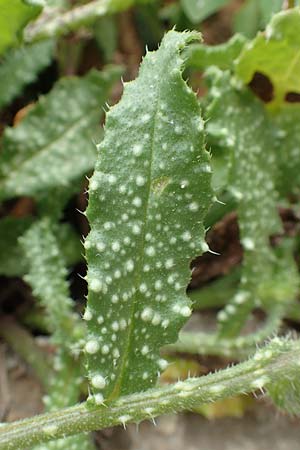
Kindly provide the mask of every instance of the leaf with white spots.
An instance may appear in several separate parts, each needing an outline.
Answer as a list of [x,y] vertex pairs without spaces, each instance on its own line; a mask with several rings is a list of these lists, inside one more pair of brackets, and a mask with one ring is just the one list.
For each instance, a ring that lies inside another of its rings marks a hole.
[[[300,379],[299,375],[300,371],[300,367],[299,360],[293,362],[287,355],[285,363],[287,368],[286,373],[279,377],[273,377],[272,382],[267,385],[267,392],[277,407],[283,411],[287,412],[292,415],[299,417],[300,415]],[[276,363],[274,368],[276,372]]]
[[0,106],[1,108],[10,102],[20,94],[24,86],[35,81],[42,70],[50,64],[54,49],[54,41],[49,40],[42,42],[31,45],[25,46],[18,49],[12,49],[4,55],[4,59],[1,63],[0,68]]
[[[47,394],[44,398],[45,407],[47,411],[53,411],[74,404],[79,400],[80,390],[80,365],[72,353],[73,348],[83,336],[82,323],[73,311],[73,303],[69,295],[69,289],[67,281],[67,270],[64,263],[64,259],[59,247],[56,237],[58,228],[49,218],[45,218],[36,222],[25,232],[20,241],[28,263],[28,271],[24,278],[30,285],[36,298],[42,305],[46,312],[46,319],[52,332],[51,341],[57,348],[53,358],[53,372],[45,382],[47,389]],[[87,436],[81,436],[71,437],[61,442],[59,448],[66,449],[93,449]],[[57,448],[57,443],[49,444],[45,448],[53,449]],[[42,446],[35,449],[41,450]]]
[[[28,262],[24,256],[22,248],[17,239],[26,232],[33,225],[33,217],[14,218],[14,217],[7,216],[0,220],[0,236],[5,236],[5,239],[0,239],[0,274],[9,277],[23,276],[28,269]],[[66,223],[62,223],[57,230],[57,238],[59,246],[68,267],[69,266],[74,264],[81,260],[82,247],[79,241],[79,237],[75,232],[70,225]]]
[[46,217],[41,220],[33,223],[19,240],[27,261],[27,272],[24,278],[32,287],[34,296],[39,300],[47,312],[47,319],[50,331],[54,333],[54,341],[64,347],[66,338],[71,339],[73,331],[76,332],[74,328],[74,321],[76,321],[76,317],[72,312],[73,305],[69,295],[69,289],[67,281],[67,270],[65,266],[65,261],[57,240],[58,230],[58,225],[53,223],[49,218]]
[[277,136],[278,146],[277,150],[279,170],[279,177],[278,188],[284,195],[291,193],[299,195],[300,189],[300,107],[299,103],[293,103],[291,104],[287,104],[275,115],[272,118],[277,128]]
[[1,200],[20,195],[39,196],[45,191],[55,188],[68,189],[81,176],[93,168],[96,157],[96,150],[93,141],[98,135],[99,122],[103,113],[102,109],[108,97],[112,86],[120,74],[119,68],[113,67],[101,72],[93,70],[83,78],[71,77],[60,80],[49,94],[40,98],[20,124],[13,128],[7,127],[3,135],[2,148],[0,155],[0,196]]
[[215,139],[231,153],[231,162],[229,188],[238,201],[237,209],[240,232],[240,238],[244,249],[243,270],[240,287],[238,293],[219,315],[219,331],[221,336],[234,336],[239,332],[253,307],[260,304],[259,293],[259,287],[272,278],[272,272],[276,259],[269,242],[270,235],[282,231],[277,210],[277,193],[275,187],[275,181],[277,173],[276,157],[274,150],[272,129],[262,103],[247,89],[237,90],[232,86],[229,74],[215,71],[214,99],[207,111],[207,116],[210,120],[207,129],[211,139]]
[[91,230],[85,242],[88,265],[87,279],[89,288],[88,303],[84,316],[88,324],[88,338],[85,349],[88,356],[88,374],[96,402],[147,389],[155,384],[158,373],[166,367],[166,362],[159,357],[159,348],[176,340],[180,329],[191,313],[191,304],[185,293],[191,274],[189,266],[191,259],[208,248],[204,240],[203,221],[212,197],[210,184],[211,178],[209,156],[204,147],[203,123],[198,102],[195,95],[182,79],[183,60],[182,51],[188,43],[198,37],[197,33],[179,33],[172,31],[165,36],[158,51],[147,54],[142,64],[137,80],[125,85],[123,98],[107,115],[105,137],[100,146],[99,158],[89,188],[89,204],[87,212]]

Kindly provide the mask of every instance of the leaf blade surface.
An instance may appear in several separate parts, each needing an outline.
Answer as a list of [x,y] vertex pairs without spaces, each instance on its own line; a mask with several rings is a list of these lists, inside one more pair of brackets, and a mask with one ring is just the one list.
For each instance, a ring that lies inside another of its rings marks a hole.
[[173,31],[166,35],[159,50],[154,53],[148,53],[143,62],[137,80],[126,85],[121,102],[111,110],[107,116],[105,137],[100,146],[99,160],[90,183],[87,214],[91,227],[91,231],[85,243],[89,268],[87,277],[89,286],[88,306],[84,318],[88,319],[89,337],[86,348],[88,354],[89,374],[96,400],[103,396],[110,399],[126,393],[143,390],[155,383],[158,373],[166,364],[159,358],[159,348],[166,343],[175,341],[179,330],[191,312],[185,290],[191,275],[189,265],[191,258],[205,250],[203,220],[211,200],[209,156],[205,150],[203,124],[197,99],[182,79],[183,60],[180,52],[195,37],[194,33],[177,33]]
[[112,85],[121,72],[114,68],[103,72],[91,71],[85,78],[66,78],[59,81],[51,92],[46,96],[40,98],[38,102],[18,126],[11,128],[6,128],[3,139],[3,146],[0,156],[0,178],[1,198],[4,199],[19,195],[38,196],[44,191],[54,188],[65,188],[85,173],[93,168],[96,156],[96,150],[92,139],[96,137],[104,104],[107,99]]

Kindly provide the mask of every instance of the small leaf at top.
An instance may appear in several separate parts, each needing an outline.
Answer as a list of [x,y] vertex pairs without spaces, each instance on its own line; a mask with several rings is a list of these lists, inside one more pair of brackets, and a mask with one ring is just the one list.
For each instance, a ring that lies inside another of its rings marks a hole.
[[255,304],[259,305],[258,287],[270,278],[275,258],[270,245],[269,238],[271,234],[281,232],[281,226],[277,211],[277,192],[275,188],[275,183],[277,172],[276,158],[272,144],[274,139],[272,126],[262,103],[246,88],[239,90],[234,87],[229,73],[216,69],[212,72],[214,81],[211,90],[213,100],[207,110],[208,125],[207,129],[212,145],[216,142],[227,150],[231,157],[228,184],[228,188],[236,199],[241,242],[244,248],[243,271],[239,291],[219,315],[220,334],[225,337],[237,335]]

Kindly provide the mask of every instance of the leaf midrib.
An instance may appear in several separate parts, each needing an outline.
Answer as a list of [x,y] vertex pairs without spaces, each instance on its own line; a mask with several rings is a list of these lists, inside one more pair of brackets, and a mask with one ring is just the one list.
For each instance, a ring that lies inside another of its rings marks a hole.
[[125,347],[123,354],[119,372],[114,388],[107,400],[111,401],[119,397],[119,394],[122,387],[122,382],[126,369],[126,363],[130,354],[130,348],[132,341],[132,336],[135,329],[135,316],[137,301],[138,287],[141,280],[142,269],[145,252],[144,253],[145,243],[145,238],[148,220],[147,221],[150,198],[152,178],[153,156],[155,152],[154,150],[154,146],[156,134],[156,129],[159,104],[161,93],[161,88],[164,82],[162,76],[157,89],[157,96],[155,104],[155,110],[153,122],[153,127],[151,135],[150,151],[149,180],[147,188],[147,194],[144,218],[143,224],[144,223],[141,240],[140,248],[137,253],[141,259],[137,258],[140,261],[139,266],[140,269],[136,271],[137,273],[134,285],[136,289],[135,292],[131,308],[130,317],[130,322]]

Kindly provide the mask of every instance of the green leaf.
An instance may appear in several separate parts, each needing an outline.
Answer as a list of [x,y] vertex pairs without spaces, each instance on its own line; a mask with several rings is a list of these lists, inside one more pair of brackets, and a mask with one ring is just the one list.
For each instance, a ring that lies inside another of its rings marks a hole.
[[[272,382],[267,385],[267,392],[277,407],[284,411],[296,416],[300,416],[300,379],[299,375],[300,371],[299,359],[293,362],[288,354],[285,356],[286,360],[285,363],[288,368],[285,374],[278,378],[272,376]],[[277,367],[276,361],[274,362],[273,373],[276,371]]]
[[[162,10],[161,5],[157,2],[151,0],[150,4],[142,5],[137,5],[134,10],[134,16],[138,34],[140,40],[143,47],[147,46],[150,49],[156,49],[158,44],[162,39],[164,34],[163,17],[161,16]],[[177,31],[181,30],[179,22],[176,27]],[[173,27],[172,26],[169,20],[169,28]]]
[[[272,0],[271,2],[268,0],[260,0],[260,7],[262,22],[262,26],[265,27],[269,22],[274,14],[279,12],[282,10],[283,6],[281,0]],[[295,0],[295,4],[299,4],[299,0]]]
[[216,12],[229,2],[229,0],[181,0],[181,4],[184,11],[188,18],[192,23],[196,23],[200,22]]
[[47,7],[50,2],[51,4],[51,0],[23,0],[24,3],[29,5],[32,6],[38,6],[42,8],[43,7],[47,5]]
[[0,108],[9,103],[20,94],[25,85],[35,81],[39,72],[49,65],[51,61],[54,48],[54,41],[45,41],[47,42],[38,43],[30,46],[26,46],[19,49],[14,49],[8,52],[0,66]]
[[216,280],[204,286],[199,289],[193,289],[188,292],[189,297],[193,303],[193,310],[197,309],[201,310],[211,308],[217,308],[226,304],[229,299],[233,296],[237,288],[238,284],[240,280],[241,272],[239,265],[226,275],[216,279]]
[[217,333],[180,332],[179,341],[164,348],[164,354],[171,352],[204,355],[212,355],[230,358],[235,360],[240,359],[244,359],[255,351],[256,347],[278,332],[284,312],[284,305],[280,304],[275,304],[266,319],[263,325],[252,333],[236,337],[220,337]]
[[[73,303],[69,296],[69,288],[66,280],[67,274],[65,263],[56,238],[58,228],[49,218],[45,218],[31,226],[20,240],[23,249],[29,264],[29,270],[24,279],[31,285],[34,294],[46,310],[49,327],[52,331],[51,341],[59,347],[54,356],[54,375],[49,377],[47,394],[44,398],[47,412],[75,404],[79,400],[80,388],[80,366],[72,354],[74,346],[82,336],[82,328],[78,316],[73,313]],[[61,442],[60,449],[92,449],[91,445],[87,436],[81,436],[71,437]],[[58,448],[53,443],[47,446],[48,450]],[[42,448],[38,446],[35,450]]]
[[[95,447],[92,442],[88,435],[84,434],[77,435],[65,437],[60,439],[51,441],[34,447],[33,450],[59,450],[57,449],[64,450],[95,450]],[[66,378],[66,383],[70,383],[70,378]],[[51,427],[48,432],[51,433]]]
[[28,262],[29,268],[28,273],[24,277],[33,289],[33,293],[47,311],[49,327],[55,335],[53,341],[66,346],[65,339],[72,337],[74,315],[72,313],[73,304],[69,296],[69,288],[66,280],[67,274],[62,253],[60,251],[56,240],[57,228],[48,218],[44,218],[31,226],[20,239],[20,243]]
[[277,212],[277,193],[275,187],[275,181],[277,173],[276,159],[274,150],[272,129],[262,103],[249,91],[245,89],[237,91],[232,85],[229,74],[215,70],[215,80],[212,91],[214,99],[207,111],[207,115],[210,119],[207,128],[208,134],[226,148],[232,155],[229,184],[229,188],[237,200],[238,204],[237,208],[241,242],[244,248],[243,271],[240,288],[238,293],[219,315],[220,335],[225,336],[233,336],[238,333],[255,304],[259,306],[258,287],[266,280],[270,279],[275,258],[270,246],[269,239],[270,235],[281,231],[281,226]]
[[108,62],[112,61],[113,57],[118,45],[118,30],[115,16],[107,16],[105,17],[100,17],[97,21],[94,26],[94,38],[98,46],[102,52],[104,57],[104,60]]
[[74,179],[72,183],[67,186],[61,186],[48,189],[37,195],[37,213],[40,217],[47,216],[51,217],[54,222],[59,222],[63,219],[64,209],[69,201],[85,189],[85,184],[82,179],[82,176],[78,179]]
[[[68,0],[46,0],[47,4],[48,7],[55,8],[67,8],[68,6]],[[40,0],[42,1],[44,0]]]
[[56,236],[60,250],[66,263],[67,267],[69,267],[83,260],[82,253],[82,245],[80,241],[78,233],[67,223],[60,223],[58,231]]
[[97,151],[92,141],[98,136],[99,122],[103,112],[102,109],[112,86],[120,74],[119,69],[114,68],[101,72],[92,71],[83,78],[68,78],[60,80],[47,96],[41,97],[39,101],[19,125],[14,128],[6,128],[2,142],[3,146],[0,156],[0,186],[2,199],[23,195],[38,196],[46,190],[57,188],[69,188],[75,180],[93,168]]
[[[34,221],[32,217],[17,218],[11,217],[6,217],[0,220],[0,235],[6,238],[0,240],[0,274],[7,276],[22,276],[28,269],[28,264],[24,256],[23,251],[18,242],[18,238],[26,232],[30,228]],[[79,239],[79,237],[68,224],[61,224],[58,230],[57,237],[61,251],[68,266],[72,265],[81,260],[81,252],[82,248]]]
[[86,346],[89,369],[88,374],[97,403],[136,391],[141,391],[155,384],[158,372],[165,367],[165,362],[159,358],[159,347],[175,341],[179,330],[191,314],[190,304],[185,291],[191,275],[189,266],[191,259],[208,248],[204,240],[203,221],[212,197],[210,185],[211,173],[208,154],[204,148],[203,122],[196,96],[182,79],[183,60],[181,52],[188,43],[198,37],[198,33],[178,33],[171,30],[164,38],[158,52],[147,53],[142,65],[137,80],[125,85],[123,99],[107,115],[105,138],[101,144],[95,172],[90,182],[87,216],[92,229],[85,242],[88,264],[87,278],[89,287],[88,304],[84,317],[88,322],[88,340]]
[[240,54],[244,46],[247,41],[242,35],[237,34],[227,41],[226,43],[214,46],[209,46],[202,44],[194,44],[190,46],[187,52],[187,56],[188,60],[187,63],[188,67],[191,67],[197,69],[203,69],[208,67],[214,65],[222,69],[230,69],[233,67],[234,61]]
[[6,238],[0,240],[0,275],[15,276],[23,275],[25,272],[27,267],[27,263],[22,253],[23,253],[18,242],[18,238],[33,224],[33,218],[31,217],[22,218],[18,219],[10,217],[7,217],[0,220],[0,235]]
[[279,168],[279,173],[278,188],[283,195],[293,193],[298,195],[300,191],[300,120],[300,106],[298,102],[293,104],[287,104],[281,109],[279,113],[273,116],[272,119],[277,129],[277,152]]
[[237,63],[236,74],[244,83],[248,84],[252,79],[255,73],[258,72],[268,77],[273,86],[273,99],[269,106],[275,109],[282,106],[288,93],[300,93],[300,79],[299,75],[300,71],[300,9],[296,8],[282,12],[274,16],[270,23],[267,27],[265,33],[259,33],[255,39],[244,48]]
[[234,20],[234,31],[243,34],[249,38],[253,38],[258,31],[264,29],[266,25],[267,25],[273,14],[279,12],[282,7],[282,0],[247,0],[242,6],[235,15]]
[[41,9],[39,6],[33,5],[27,5],[21,0],[0,0],[0,28],[1,32],[0,37],[0,54],[2,54],[7,48],[17,44],[20,39],[20,32],[30,20],[34,18],[40,13]]

